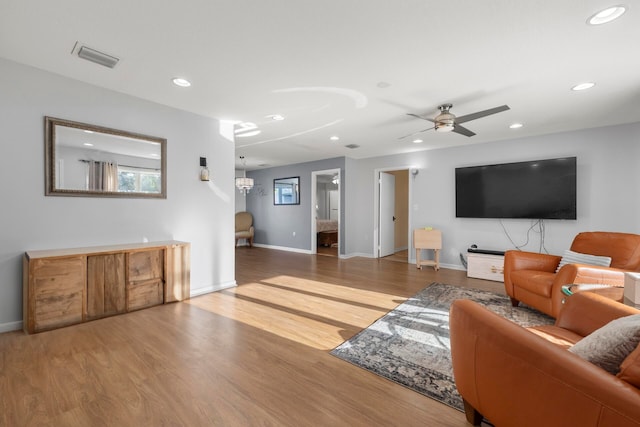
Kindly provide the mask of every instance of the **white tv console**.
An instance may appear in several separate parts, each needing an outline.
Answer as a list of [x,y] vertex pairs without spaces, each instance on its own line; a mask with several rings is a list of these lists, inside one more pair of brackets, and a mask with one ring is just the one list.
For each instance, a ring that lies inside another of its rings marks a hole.
[[504,255],[496,254],[490,254],[478,252],[467,252],[467,277],[502,282],[504,281]]

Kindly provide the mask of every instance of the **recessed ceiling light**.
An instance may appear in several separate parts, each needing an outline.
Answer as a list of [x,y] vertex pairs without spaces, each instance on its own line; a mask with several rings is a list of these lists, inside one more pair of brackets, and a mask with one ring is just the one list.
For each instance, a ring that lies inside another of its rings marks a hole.
[[413,143],[418,144],[423,142],[423,140],[421,139],[416,139],[412,141]]
[[338,141],[340,138],[339,137],[334,135],[335,136],[331,136],[330,139],[332,141]]
[[94,144],[86,142],[82,144],[85,146],[91,147],[95,145]]
[[587,21],[588,24],[593,25],[599,25],[603,24],[608,23],[618,18],[623,15],[626,11],[626,6],[622,5],[618,5],[609,7],[591,16]]
[[272,115],[266,116],[266,117],[271,119],[275,121],[281,121],[285,119],[284,116],[277,114]]
[[172,81],[175,85],[182,87],[190,87],[191,85],[191,83],[187,80],[183,78],[175,77],[177,78],[173,78]]
[[580,91],[589,89],[595,86],[595,83],[591,82],[586,82],[577,85],[573,87],[572,88],[573,91]]
[[523,127],[523,124],[521,123],[514,123],[509,126],[510,129],[518,129]]

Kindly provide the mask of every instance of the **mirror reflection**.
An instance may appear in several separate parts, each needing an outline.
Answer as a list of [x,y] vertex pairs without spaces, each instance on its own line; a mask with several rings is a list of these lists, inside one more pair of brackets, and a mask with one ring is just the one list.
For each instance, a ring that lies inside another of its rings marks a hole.
[[296,205],[300,204],[299,193],[299,177],[291,177],[287,178],[274,179],[274,205]]
[[47,117],[46,121],[47,183],[47,195],[80,195],[118,197],[147,197],[166,198],[165,184],[166,180],[166,143],[165,139]]

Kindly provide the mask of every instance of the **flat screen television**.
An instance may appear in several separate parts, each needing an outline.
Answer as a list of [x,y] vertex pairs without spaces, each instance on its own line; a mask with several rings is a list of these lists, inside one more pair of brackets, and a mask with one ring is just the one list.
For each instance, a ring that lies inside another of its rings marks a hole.
[[455,168],[456,196],[456,218],[511,218],[534,219],[576,219],[576,157],[561,158],[469,167]]

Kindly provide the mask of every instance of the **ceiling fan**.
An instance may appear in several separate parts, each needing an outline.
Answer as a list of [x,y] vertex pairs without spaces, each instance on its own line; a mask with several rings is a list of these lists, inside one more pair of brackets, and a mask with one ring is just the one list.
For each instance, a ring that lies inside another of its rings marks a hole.
[[439,132],[455,132],[470,137],[475,135],[475,133],[460,124],[511,109],[506,105],[505,105],[485,110],[459,117],[457,117],[450,112],[453,104],[443,104],[438,107],[440,113],[433,119],[410,113],[408,115],[434,123],[434,126],[429,128],[418,131],[404,136],[398,139],[402,139],[433,129]]

